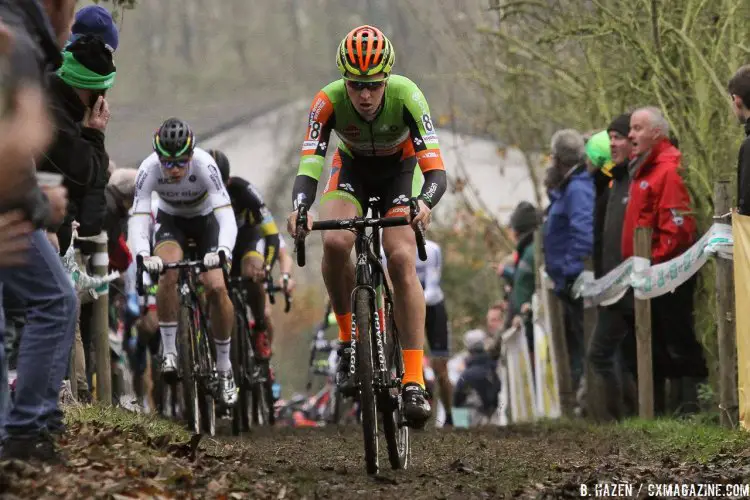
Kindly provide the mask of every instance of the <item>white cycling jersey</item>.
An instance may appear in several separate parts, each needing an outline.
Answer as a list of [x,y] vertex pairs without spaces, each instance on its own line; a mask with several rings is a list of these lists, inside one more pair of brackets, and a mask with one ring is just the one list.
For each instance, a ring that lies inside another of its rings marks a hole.
[[416,266],[417,274],[424,290],[425,300],[427,306],[433,306],[438,304],[444,300],[444,294],[440,286],[442,267],[442,254],[439,244],[431,240],[426,240],[425,245],[427,256],[427,260],[423,262],[418,256],[416,260]]
[[157,154],[153,153],[143,161],[139,168],[136,180],[133,214],[129,221],[129,233],[131,249],[134,255],[150,255],[152,200],[152,194],[157,193],[159,200],[159,210],[176,217],[191,218],[206,216],[213,212],[219,226],[218,246],[226,248],[231,255],[237,235],[237,226],[229,197],[214,159],[205,151],[199,148],[195,148],[187,173],[179,182],[172,182],[164,172]]
[[[417,255],[416,262],[416,269],[419,280],[424,290],[425,302],[427,306],[433,306],[438,304],[444,300],[444,294],[440,286],[442,267],[442,254],[439,244],[431,240],[425,240],[425,247],[427,255],[427,260],[423,262]],[[387,270],[387,262],[383,248],[381,246],[381,257],[383,265]]]

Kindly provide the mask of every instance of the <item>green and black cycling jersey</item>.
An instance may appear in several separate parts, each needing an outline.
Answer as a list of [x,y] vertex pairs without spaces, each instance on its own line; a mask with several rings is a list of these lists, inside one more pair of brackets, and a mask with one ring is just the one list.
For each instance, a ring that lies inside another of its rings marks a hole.
[[314,201],[318,182],[324,167],[331,131],[335,131],[340,139],[337,154],[345,165],[351,159],[356,167],[366,170],[363,175],[372,179],[385,179],[396,175],[406,161],[416,159],[425,179],[419,197],[432,208],[445,192],[447,180],[439,144],[427,102],[421,90],[408,78],[392,74],[387,80],[382,103],[376,118],[371,122],[364,121],[355,109],[348,96],[344,78],[333,82],[322,89],[313,100],[309,114],[309,122],[293,191],[293,201],[295,210],[301,203],[310,206]]

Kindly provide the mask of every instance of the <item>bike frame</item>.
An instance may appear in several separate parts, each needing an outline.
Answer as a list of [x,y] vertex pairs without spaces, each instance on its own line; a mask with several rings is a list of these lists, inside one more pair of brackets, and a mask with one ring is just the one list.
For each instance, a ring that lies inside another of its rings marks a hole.
[[[374,227],[369,236],[364,227],[356,231],[355,248],[355,254],[357,259],[355,267],[355,286],[351,294],[352,332],[350,373],[353,377],[356,373],[356,350],[357,338],[355,310],[355,298],[358,290],[366,289],[371,298],[373,346],[375,347],[374,358],[374,367],[375,371],[373,380],[376,389],[385,389],[400,388],[401,378],[403,374],[403,366],[398,367],[395,377],[388,368],[386,357],[386,346],[390,340],[386,334],[384,322],[386,302],[390,304],[391,292],[385,279],[385,275],[380,258],[381,252],[380,231],[378,227]],[[397,331],[393,331],[392,342],[399,343]],[[376,208],[372,207],[373,219],[378,219],[379,215]],[[372,250],[369,246],[372,241]]]

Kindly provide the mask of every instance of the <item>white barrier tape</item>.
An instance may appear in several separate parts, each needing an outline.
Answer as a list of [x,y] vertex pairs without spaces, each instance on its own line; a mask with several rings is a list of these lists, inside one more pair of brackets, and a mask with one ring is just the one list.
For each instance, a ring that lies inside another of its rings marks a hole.
[[104,252],[98,252],[93,254],[91,263],[95,267],[109,267],[109,258],[108,253]]
[[592,271],[584,271],[573,286],[574,297],[583,297],[586,307],[613,304],[622,297],[629,287],[633,287],[636,298],[647,299],[670,293],[693,276],[705,263],[711,254],[724,258],[731,259],[733,255],[733,239],[730,225],[722,223],[715,223],[704,236],[699,239],[693,246],[677,258],[650,267],[646,258],[631,257],[601,278],[595,280]]
[[[105,276],[90,276],[85,271],[81,270],[75,260],[75,252],[74,245],[70,245],[62,259],[63,265],[67,272],[69,273],[72,284],[77,292],[84,291],[90,291],[107,284],[118,278],[121,275],[116,271]],[[96,261],[97,255],[101,261],[103,255],[107,262],[104,266],[108,266],[108,254],[98,253],[94,255],[94,265],[97,265]],[[109,292],[105,290],[101,290],[103,291],[91,293],[96,298],[95,294],[101,295]],[[76,237],[74,231],[74,238]]]

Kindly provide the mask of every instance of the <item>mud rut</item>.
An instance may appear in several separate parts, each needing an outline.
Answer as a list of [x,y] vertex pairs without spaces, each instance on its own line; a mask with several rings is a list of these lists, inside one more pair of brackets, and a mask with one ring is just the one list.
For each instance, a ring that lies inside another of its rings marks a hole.
[[380,476],[366,477],[362,455],[362,439],[358,427],[311,429],[257,429],[240,438],[224,437],[195,439],[175,444],[171,435],[148,437],[145,427],[113,428],[107,423],[72,424],[62,446],[68,458],[67,466],[43,467],[15,462],[0,463],[0,498],[311,498],[444,498],[578,498],[581,482],[593,486],[597,481],[640,482],[744,482],[750,481],[750,453],[719,454],[706,463],[682,462],[674,450],[655,451],[631,436],[605,432],[587,432],[583,425],[570,428],[521,427],[512,429],[456,430],[430,430],[413,434],[411,464],[407,471],[389,471],[383,444]]

